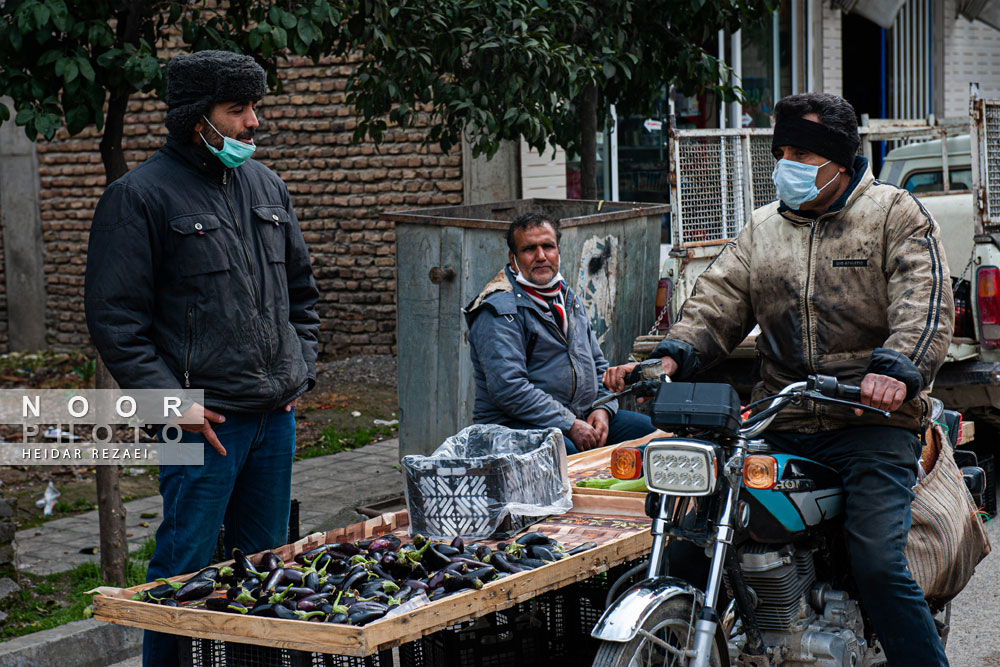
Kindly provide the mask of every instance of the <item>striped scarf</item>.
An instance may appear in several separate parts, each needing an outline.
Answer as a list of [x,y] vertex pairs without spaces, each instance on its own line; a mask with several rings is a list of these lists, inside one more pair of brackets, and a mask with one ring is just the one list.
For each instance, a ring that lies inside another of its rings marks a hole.
[[549,288],[543,288],[535,286],[529,286],[519,281],[521,287],[529,297],[545,311],[550,312],[565,336],[568,338],[568,318],[566,317],[565,306],[566,283],[562,281],[557,282]]

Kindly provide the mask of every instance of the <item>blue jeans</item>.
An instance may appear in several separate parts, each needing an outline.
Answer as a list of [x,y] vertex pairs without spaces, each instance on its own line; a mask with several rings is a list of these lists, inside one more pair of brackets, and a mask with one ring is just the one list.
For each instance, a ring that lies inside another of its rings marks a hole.
[[[160,491],[163,501],[163,520],[156,533],[156,549],[148,568],[147,581],[196,571],[210,564],[217,541],[220,526],[225,526],[224,544],[227,555],[236,546],[248,554],[282,545],[287,541],[291,486],[291,474],[295,445],[295,413],[282,410],[266,413],[227,413],[225,423],[212,425],[228,454],[224,457],[208,444],[204,444],[204,464],[200,466],[160,466]],[[143,646],[143,667],[177,665],[176,635],[145,631]],[[184,431],[183,442],[205,442],[201,434]]]
[[[657,430],[652,424],[648,415],[626,410],[618,410],[614,416],[610,419],[608,435],[605,446],[612,445],[642,437]],[[565,433],[563,439],[568,455],[579,453],[580,451]],[[536,429],[542,427],[521,423],[503,424],[511,429]]]

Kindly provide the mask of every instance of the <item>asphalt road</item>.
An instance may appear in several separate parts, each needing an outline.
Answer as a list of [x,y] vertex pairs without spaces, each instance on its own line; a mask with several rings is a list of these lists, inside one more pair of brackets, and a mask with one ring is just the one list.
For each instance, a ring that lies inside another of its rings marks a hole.
[[945,649],[952,667],[1000,667],[1000,518],[995,518],[985,526],[994,551],[980,563],[975,574],[965,589],[952,603],[951,632]]

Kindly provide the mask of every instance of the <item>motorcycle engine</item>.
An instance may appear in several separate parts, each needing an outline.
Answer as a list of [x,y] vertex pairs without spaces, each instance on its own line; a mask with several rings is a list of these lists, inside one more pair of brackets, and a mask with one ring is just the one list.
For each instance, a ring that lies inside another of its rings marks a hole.
[[[740,559],[745,579],[755,603],[754,611],[766,646],[771,648],[771,664],[792,667],[856,667],[861,665],[867,648],[861,614],[857,602],[849,598],[846,592],[832,589],[829,584],[816,581],[813,551],[791,545],[775,546],[750,543],[741,550]],[[737,664],[756,664],[750,661],[737,660]],[[746,639],[740,636],[737,647]]]

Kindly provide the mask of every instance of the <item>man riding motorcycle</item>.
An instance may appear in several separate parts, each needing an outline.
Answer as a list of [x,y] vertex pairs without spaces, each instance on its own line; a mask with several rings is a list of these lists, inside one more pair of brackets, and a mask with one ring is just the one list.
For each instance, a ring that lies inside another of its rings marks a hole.
[[[782,411],[764,436],[776,449],[805,456],[836,469],[842,475],[846,493],[845,526],[852,570],[863,603],[891,666],[948,665],[923,593],[908,572],[904,553],[921,439],[929,414],[928,388],[945,356],[954,325],[950,276],[935,221],[909,192],[874,180],[866,158],[855,155],[860,142],[854,110],[844,98],[818,93],[785,97],[776,105],[772,150],[778,162],[772,175],[780,200],[756,210],[736,240],[728,244],[699,279],[678,320],[651,356],[661,358],[664,373],[682,381],[722,359],[758,324],[761,330],[756,347],[762,381],[754,388],[753,399],[773,394],[789,383],[819,372],[862,387],[861,403],[892,412],[888,420],[872,413],[854,414],[838,406],[803,404]],[[608,369],[603,378],[610,391],[621,391],[632,364]]]

